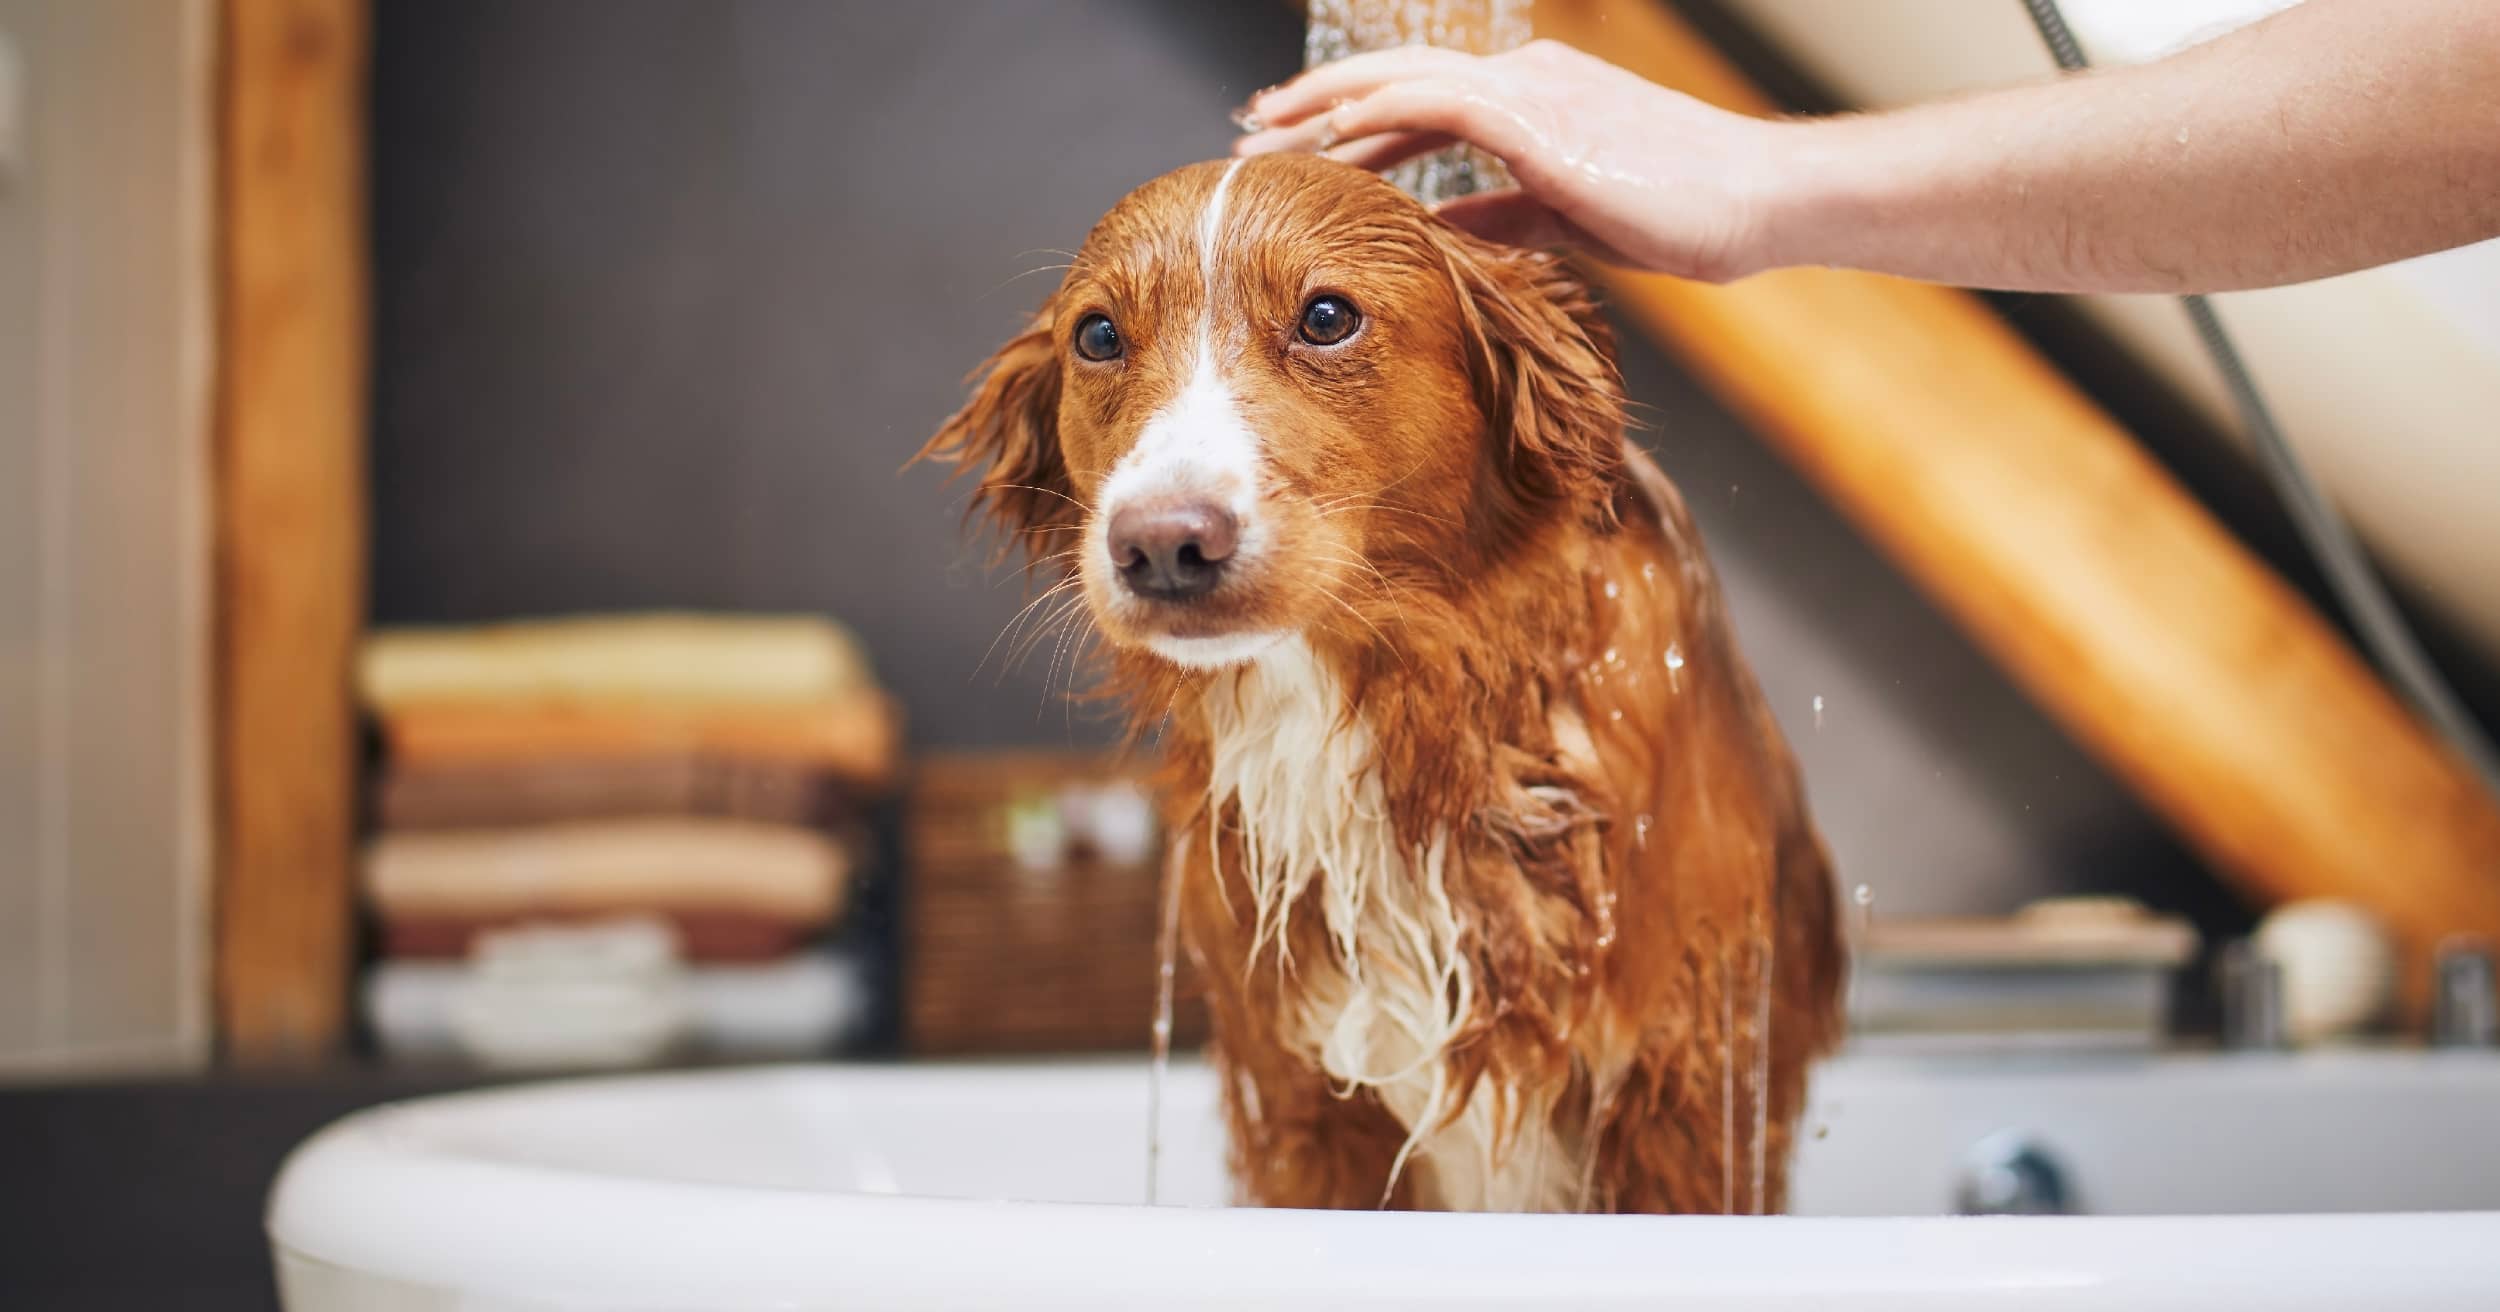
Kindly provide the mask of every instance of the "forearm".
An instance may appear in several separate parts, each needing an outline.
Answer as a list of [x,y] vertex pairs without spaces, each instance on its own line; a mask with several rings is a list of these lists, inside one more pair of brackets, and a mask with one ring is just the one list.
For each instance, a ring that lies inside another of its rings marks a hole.
[[1761,197],[1761,265],[1827,264],[1981,287],[2058,291],[2218,291],[2308,280],[2500,235],[2500,4],[2487,0],[2316,0],[2158,63],[2111,70],[1906,110],[1796,124]]

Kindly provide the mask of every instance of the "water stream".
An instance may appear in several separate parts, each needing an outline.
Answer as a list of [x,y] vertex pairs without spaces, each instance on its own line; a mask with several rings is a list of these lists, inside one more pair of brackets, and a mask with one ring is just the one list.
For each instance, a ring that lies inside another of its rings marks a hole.
[[[1766,1176],[1768,1145],[1768,1100],[1771,1045],[1774,949],[1770,915],[1767,906],[1758,904],[1751,921],[1756,960],[1756,1022],[1753,1035],[1751,1200],[1753,1215],[1763,1215],[1767,1205]],[[1772,889],[1766,885],[1763,901],[1767,904]]]
[[1158,962],[1157,1000],[1151,1035],[1145,1201],[1150,1206],[1158,1202],[1164,1092],[1168,1076],[1174,1020],[1179,911],[1186,864],[1176,848],[1165,862],[1162,909],[1157,948]]
[[[1418,43],[1488,55],[1517,47],[1529,40],[1531,0],[1309,0],[1304,66],[1315,67],[1352,54]],[[1456,146],[1419,157],[1387,172],[1388,179],[1427,204],[1509,185],[1510,177],[1499,161],[1470,147]]]

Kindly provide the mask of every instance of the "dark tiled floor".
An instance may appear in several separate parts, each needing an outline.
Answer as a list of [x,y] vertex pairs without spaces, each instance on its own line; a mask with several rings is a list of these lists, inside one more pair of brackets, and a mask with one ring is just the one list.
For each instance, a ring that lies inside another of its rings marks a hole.
[[0,1090],[0,1310],[24,1312],[180,1309],[184,1312],[267,1312],[277,1304],[260,1223],[267,1190],[288,1150],[319,1127],[352,1111],[388,1100],[476,1084],[476,1076],[346,1069],[293,1076],[234,1077],[182,1083],[70,1084]]

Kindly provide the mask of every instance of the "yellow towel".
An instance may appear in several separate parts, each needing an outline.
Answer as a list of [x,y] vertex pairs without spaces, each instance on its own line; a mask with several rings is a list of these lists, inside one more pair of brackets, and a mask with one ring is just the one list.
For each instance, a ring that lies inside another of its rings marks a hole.
[[631,912],[731,913],[813,924],[828,922],[841,910],[851,868],[843,848],[822,834],[797,828],[718,820],[632,820],[504,830],[390,834],[372,841],[365,854],[363,880],[369,903],[386,918],[484,920]]
[[773,706],[683,706],[549,702],[414,703],[383,713],[381,727],[391,762],[400,768],[602,760],[670,754],[689,754],[797,766],[828,772],[865,791],[878,791],[893,781],[900,754],[900,714],[889,698],[862,692],[838,702]]
[[467,628],[381,630],[366,636],[359,655],[359,687],[367,706],[381,710],[432,702],[628,702],[745,705],[821,702],[851,695],[870,685],[870,671],[856,640],[840,626],[818,617],[746,617],[652,614],[585,617]]

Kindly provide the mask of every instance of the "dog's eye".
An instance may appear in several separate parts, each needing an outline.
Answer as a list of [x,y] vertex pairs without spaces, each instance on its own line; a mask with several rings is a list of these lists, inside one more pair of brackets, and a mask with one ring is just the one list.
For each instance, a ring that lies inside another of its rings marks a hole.
[[1082,358],[1094,361],[1106,361],[1118,358],[1122,354],[1123,344],[1118,330],[1106,316],[1097,314],[1086,317],[1077,327],[1074,339],[1075,349]]
[[1360,317],[1352,305],[1339,296],[1321,296],[1313,299],[1304,309],[1298,334],[1304,342],[1319,346],[1331,346],[1345,341],[1359,325]]

